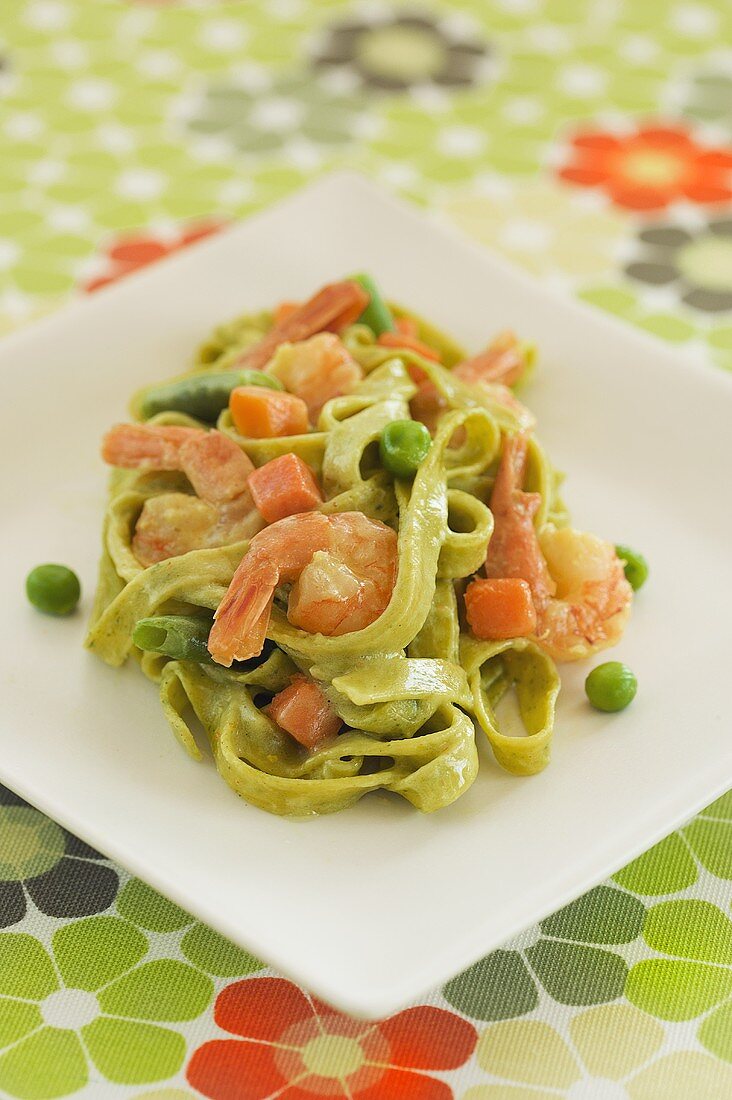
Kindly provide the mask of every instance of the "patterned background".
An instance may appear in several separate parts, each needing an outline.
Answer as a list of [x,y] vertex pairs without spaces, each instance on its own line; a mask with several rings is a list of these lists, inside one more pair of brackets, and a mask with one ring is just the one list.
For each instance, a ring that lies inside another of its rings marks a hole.
[[[540,278],[719,367],[732,368],[732,11],[726,0],[471,0],[401,4],[290,0],[255,3],[82,0],[3,0],[0,15],[0,329],[8,330],[211,233],[335,167],[352,166],[431,210]],[[377,1025],[358,1024],[314,1001],[0,787],[0,1095],[35,1100],[59,1096],[177,1100],[202,1094],[222,1100],[451,1100],[698,1100],[732,1096],[732,795],[726,796],[620,873],[410,1008]]]

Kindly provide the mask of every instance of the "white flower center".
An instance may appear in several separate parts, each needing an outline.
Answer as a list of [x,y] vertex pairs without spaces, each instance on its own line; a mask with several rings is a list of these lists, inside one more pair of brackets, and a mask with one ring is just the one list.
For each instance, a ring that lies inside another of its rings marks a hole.
[[67,5],[53,0],[40,0],[28,6],[25,16],[25,23],[41,31],[55,31],[63,29],[70,19],[70,13]]
[[501,231],[499,239],[502,246],[510,250],[532,252],[545,250],[551,245],[552,235],[551,227],[530,219],[512,219],[507,222]]
[[16,243],[8,239],[0,239],[0,270],[5,270],[9,268],[14,264],[20,253],[20,249]]
[[237,50],[247,41],[248,33],[244,23],[233,19],[222,19],[218,20],[212,19],[205,23],[200,35],[200,42],[210,50],[225,52]]
[[670,23],[673,29],[683,35],[693,37],[706,37],[714,34],[718,26],[718,14],[707,6],[690,4],[677,6],[671,13]]
[[485,138],[482,132],[475,127],[465,126],[453,126],[446,128],[439,133],[437,143],[439,151],[446,156],[457,157],[472,157],[481,153],[485,144]]
[[297,101],[283,97],[272,97],[260,100],[252,109],[250,116],[251,123],[258,128],[267,131],[282,132],[296,130],[302,116],[302,107]]
[[109,81],[98,79],[86,79],[77,81],[71,85],[68,95],[68,102],[74,107],[82,110],[95,111],[100,111],[108,109],[116,99],[117,93],[115,87]]
[[99,1005],[96,996],[91,993],[80,989],[68,988],[53,992],[42,1001],[39,1007],[45,1024],[51,1027],[63,1029],[77,1030],[92,1022],[100,1013]]
[[130,169],[119,176],[116,185],[116,190],[119,195],[128,199],[142,201],[155,199],[160,195],[165,186],[165,178],[160,172],[146,169]]
[[601,94],[604,90],[607,80],[605,73],[600,69],[590,65],[576,64],[567,66],[561,73],[559,80],[560,87],[566,94],[577,97],[581,97]]

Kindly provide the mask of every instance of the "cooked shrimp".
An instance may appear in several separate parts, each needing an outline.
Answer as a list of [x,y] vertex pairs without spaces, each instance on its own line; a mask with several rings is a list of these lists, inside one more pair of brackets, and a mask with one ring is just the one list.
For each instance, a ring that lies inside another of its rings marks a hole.
[[539,618],[536,641],[557,661],[578,660],[620,641],[631,610],[632,590],[613,545],[590,533],[547,525],[539,535],[540,546],[551,575],[556,583],[556,596],[548,601]]
[[506,440],[491,499],[495,525],[488,550],[485,573],[490,577],[513,577],[523,579],[529,584],[537,614],[536,640],[555,660],[566,661],[580,659],[617,642],[621,636],[631,608],[632,590],[625,577],[622,564],[613,546],[596,536],[569,528],[558,529],[548,524],[537,535],[533,520],[540,501],[538,494],[524,492],[521,488],[525,471],[527,439],[523,434]]
[[511,330],[506,330],[498,335],[485,350],[477,355],[458,364],[454,369],[455,375],[465,382],[472,384],[477,382],[500,383],[506,386],[511,386],[523,376],[528,366],[526,349]]
[[332,398],[350,392],[363,376],[363,371],[336,335],[323,332],[304,341],[281,344],[273,360],[268,364],[267,372],[278,378],[289,392],[305,400],[311,422],[315,423],[324,404]]
[[489,544],[485,570],[487,577],[523,579],[529,583],[537,613],[541,610],[556,590],[538,543],[534,523],[534,517],[541,503],[539,494],[524,492],[521,487],[524,479],[527,454],[528,436],[521,434],[505,438],[503,450],[489,505],[494,516],[494,529]]
[[337,514],[301,513],[276,522],[254,536],[216,613],[214,626],[209,637],[209,650],[217,663],[228,666],[235,660],[245,660],[262,652],[276,587],[283,583],[292,584],[286,615],[292,624],[304,630],[334,636],[359,630],[376,620],[389,603],[397,572],[396,534],[392,529],[355,511]]
[[326,330],[339,331],[356,320],[368,304],[369,296],[359,284],[354,281],[347,280],[338,283],[326,285],[307,301],[293,310],[279,317],[273,328],[257,343],[245,351],[232,366],[262,369],[281,343],[302,341],[315,334]]
[[532,412],[517,399],[510,386],[524,374],[528,365],[525,349],[512,332],[506,331],[495,338],[485,351],[470,359],[464,361],[454,368],[454,373],[461,381],[478,387],[490,395],[493,400],[513,413],[522,431],[531,431],[537,423]]
[[216,431],[171,426],[120,424],[111,429],[104,438],[102,452],[104,460],[115,466],[148,470],[181,470],[188,478],[197,496],[175,492],[158,494],[146,500],[136,526],[131,547],[135,556],[143,567],[195,549],[224,545],[246,538],[252,533],[252,521],[256,511],[246,482],[255,468],[248,457],[231,439]]

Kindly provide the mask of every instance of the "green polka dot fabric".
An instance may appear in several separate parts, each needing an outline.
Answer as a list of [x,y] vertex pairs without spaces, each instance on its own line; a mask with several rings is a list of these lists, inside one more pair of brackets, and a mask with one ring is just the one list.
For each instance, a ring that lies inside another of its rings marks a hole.
[[[0,16],[0,331],[8,331],[221,228],[337,167],[353,167],[436,214],[550,286],[637,326],[713,367],[732,369],[732,6],[724,0],[396,0],[269,0],[265,3],[201,0],[3,0]],[[0,788],[0,1096],[36,1100],[52,1097],[247,1100],[628,1100],[716,1100],[732,1096],[732,793],[608,880],[396,1015],[376,1024],[352,1020],[322,1004],[185,913],[5,789]]]

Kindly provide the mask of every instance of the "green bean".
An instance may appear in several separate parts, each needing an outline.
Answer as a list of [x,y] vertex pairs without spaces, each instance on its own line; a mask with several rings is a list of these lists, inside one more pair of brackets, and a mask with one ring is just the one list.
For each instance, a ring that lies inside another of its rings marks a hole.
[[[133,643],[140,649],[170,657],[177,660],[190,660],[200,663],[215,664],[207,648],[208,639],[212,623],[211,619],[203,616],[163,615],[139,619],[133,631]],[[248,671],[257,667],[269,657],[275,648],[274,643],[266,639],[261,654],[246,661],[234,661],[231,668],[235,671]]]
[[412,420],[399,420],[388,423],[380,436],[379,449],[382,466],[398,478],[412,478],[429,451],[431,444],[431,438],[428,430],[422,423]]
[[161,654],[180,660],[191,660],[200,663],[214,663],[207,649],[208,638],[211,627],[211,619],[195,616],[172,616],[155,616],[138,620],[133,632],[133,643],[142,650]]
[[372,277],[367,274],[358,274],[352,277],[369,295],[369,302],[357,322],[367,325],[377,337],[384,332],[395,330],[395,324],[390,309],[382,297]]
[[58,616],[68,615],[76,608],[81,594],[81,587],[77,575],[66,566],[57,564],[45,564],[35,567],[26,577],[26,594],[32,605],[42,612]]
[[592,706],[601,711],[614,712],[622,710],[632,702],[637,690],[637,680],[632,671],[625,665],[617,661],[612,661],[601,664],[591,671],[585,682],[585,691]]
[[645,558],[639,553],[626,546],[618,545],[614,548],[619,558],[623,560],[625,575],[633,590],[639,590],[647,579],[649,572],[649,567]]
[[185,413],[205,422],[214,423],[223,409],[227,407],[231,391],[238,386],[260,386],[282,391],[282,385],[277,378],[255,370],[241,370],[225,372],[200,372],[148,389],[141,394],[137,403],[137,410],[142,418],[146,420],[159,413],[169,411]]

